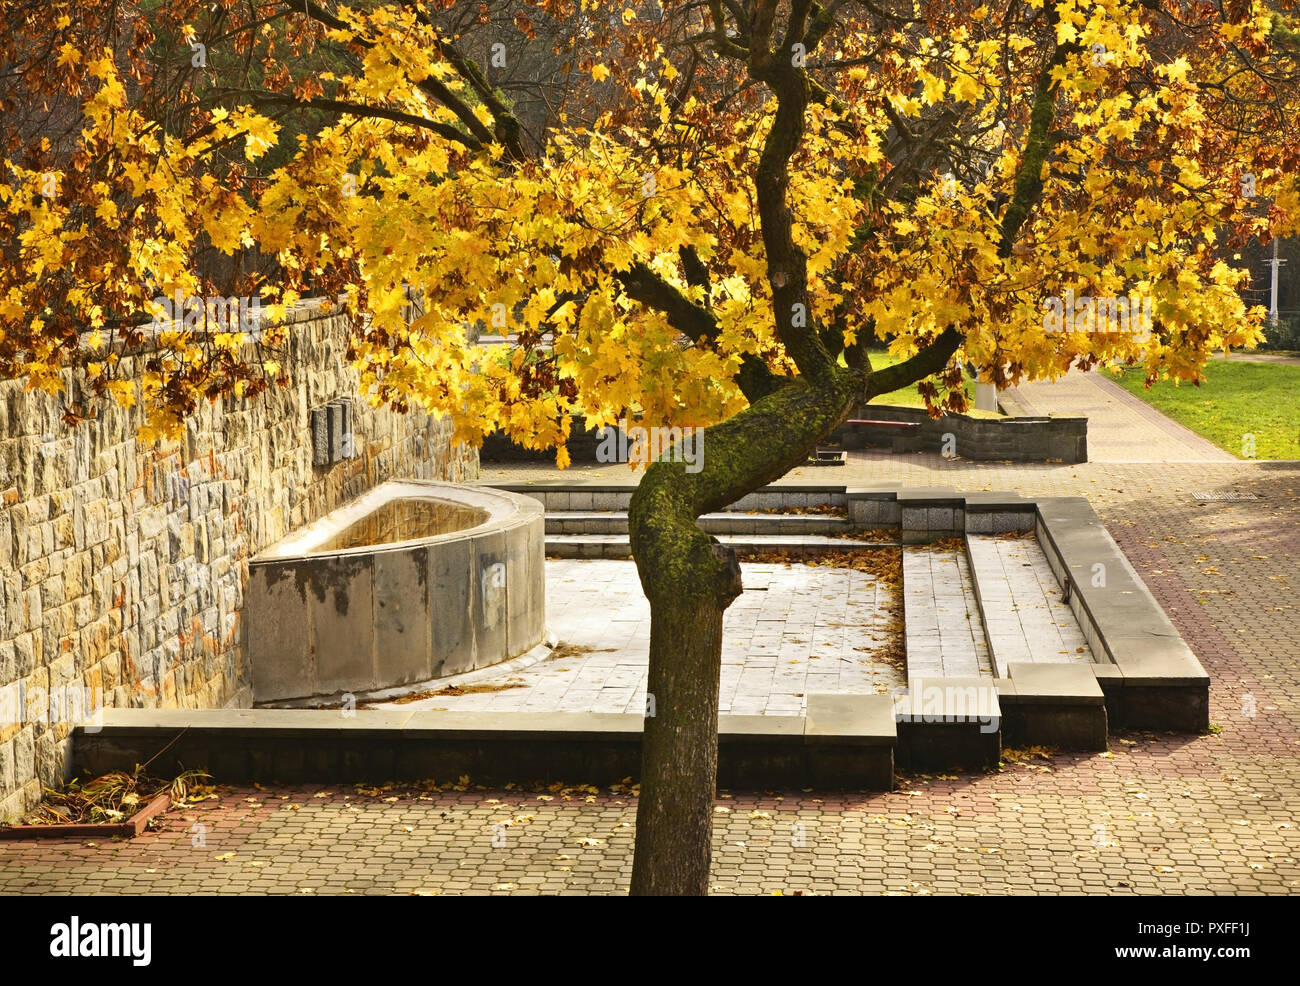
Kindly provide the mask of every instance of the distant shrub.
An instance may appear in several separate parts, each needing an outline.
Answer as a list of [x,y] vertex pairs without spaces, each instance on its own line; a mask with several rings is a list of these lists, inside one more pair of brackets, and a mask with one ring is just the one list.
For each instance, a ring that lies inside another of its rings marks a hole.
[[1260,345],[1260,349],[1300,351],[1300,312],[1291,314],[1280,314],[1275,326],[1266,321],[1265,328],[1265,339]]

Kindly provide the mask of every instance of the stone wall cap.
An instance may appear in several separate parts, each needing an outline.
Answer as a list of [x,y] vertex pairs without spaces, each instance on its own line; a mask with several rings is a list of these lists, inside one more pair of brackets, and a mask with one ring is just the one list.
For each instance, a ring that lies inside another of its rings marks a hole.
[[384,732],[400,730],[413,713],[406,711],[359,709],[348,715],[342,710],[252,709],[121,709],[105,708],[101,720],[81,726],[83,732],[110,731],[157,731],[162,732],[219,730],[234,735],[313,732],[340,730],[350,732],[380,731]]
[[[250,566],[299,558],[311,560],[368,556],[379,553],[403,551],[424,544],[439,544],[488,536],[507,529],[530,517],[544,515],[544,506],[540,501],[517,493],[493,488],[428,480],[403,479],[386,481],[275,543],[249,561]],[[318,551],[316,547],[387,503],[399,499],[432,499],[485,510],[488,518],[478,525],[451,532],[336,550]]]
[[1013,662],[1008,665],[1008,672],[1016,685],[1015,700],[1020,704],[1104,705],[1104,696],[1091,667],[1086,664]]
[[719,732],[720,742],[748,742],[766,740],[778,741],[796,739],[803,736],[805,731],[805,718],[800,716],[762,715],[744,715],[724,713],[719,715]]
[[[992,677],[974,676],[949,677],[931,676],[915,676],[909,678],[906,694],[897,695],[893,702],[895,718],[899,721],[932,721],[973,722],[989,719],[1000,719],[1001,713],[997,684]],[[974,708],[970,701],[973,692]]]
[[638,714],[582,712],[537,712],[533,713],[456,710],[425,710],[412,713],[402,730],[402,738],[424,738],[436,736],[506,740],[523,733],[535,739],[563,741],[597,733],[606,738],[624,738],[640,742],[644,717]]
[[880,746],[897,744],[897,729],[890,696],[870,694],[808,694],[807,709],[804,725],[805,742],[812,744]]

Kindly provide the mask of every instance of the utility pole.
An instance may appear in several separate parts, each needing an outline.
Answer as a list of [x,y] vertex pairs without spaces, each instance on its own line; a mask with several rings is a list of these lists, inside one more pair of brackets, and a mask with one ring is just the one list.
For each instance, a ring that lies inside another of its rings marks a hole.
[[1279,245],[1279,238],[1274,236],[1272,244],[1272,259],[1268,262],[1271,267],[1271,287],[1269,316],[1271,325],[1276,328],[1278,317],[1278,273],[1280,265],[1285,264],[1287,261],[1278,257]]

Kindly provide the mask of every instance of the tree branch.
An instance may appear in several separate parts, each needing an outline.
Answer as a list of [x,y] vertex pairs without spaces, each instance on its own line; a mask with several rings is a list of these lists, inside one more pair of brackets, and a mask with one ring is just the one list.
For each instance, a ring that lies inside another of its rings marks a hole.
[[433,132],[450,140],[459,142],[474,151],[483,147],[477,139],[449,125],[398,110],[320,97],[304,101],[292,95],[264,94],[253,95],[253,102],[262,105],[285,105],[318,109],[360,117],[373,117],[406,124]]
[[908,359],[889,367],[871,373],[867,381],[866,400],[888,393],[917,382],[943,369],[964,341],[964,335],[950,324],[931,344]]
[[[1014,243],[1032,208],[1038,202],[1043,189],[1042,168],[1052,145],[1051,128],[1055,118],[1055,101],[1057,85],[1052,76],[1053,69],[1063,66],[1068,57],[1081,51],[1077,44],[1057,45],[1051,58],[1039,75],[1026,143],[1014,184],[1014,192],[1002,217],[998,255],[1004,259],[1012,255]],[[1048,24],[1050,30],[1054,30],[1058,19],[1057,7],[1051,5]]]

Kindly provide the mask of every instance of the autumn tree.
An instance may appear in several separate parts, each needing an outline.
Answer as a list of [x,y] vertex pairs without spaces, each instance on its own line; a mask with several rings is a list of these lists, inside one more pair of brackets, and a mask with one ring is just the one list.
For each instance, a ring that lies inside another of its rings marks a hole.
[[[574,0],[503,3],[275,0],[82,4],[9,2],[1,47],[0,372],[57,390],[62,367],[76,366],[92,398],[148,404],[147,438],[170,435],[201,399],[250,399],[286,378],[273,329],[253,348],[235,333],[146,333],[155,295],[207,295],[220,257],[253,259],[227,267],[220,291],[256,292],[272,311],[307,292],[342,298],[356,325],[350,349],[370,401],[447,416],[465,442],[498,428],[526,446],[563,448],[574,421],[705,427],[702,471],[662,460],[646,470],[630,506],[630,540],[651,611],[649,688],[658,714],[646,720],[632,892],[702,894],[708,885],[723,612],[742,590],[735,555],[700,530],[697,519],[782,476],[865,401],[915,383],[934,409],[963,410],[966,366],[1000,385],[1111,361],[1143,365],[1148,376],[1197,380],[1210,350],[1257,340],[1260,313],[1243,306],[1237,248],[1297,227],[1296,22],[1290,0],[1187,3],[1174,0],[695,0],[626,5]],[[1045,332],[1044,304],[1069,292],[1096,297],[1149,296],[1154,318],[1149,339],[1096,324]],[[139,382],[115,374],[121,355],[148,344],[153,355]],[[54,139],[32,121],[72,105],[77,120]],[[506,322],[508,342],[474,346],[472,326]],[[411,288],[425,296],[426,313],[412,323],[402,316]],[[870,346],[886,345],[897,362],[874,368]]]

